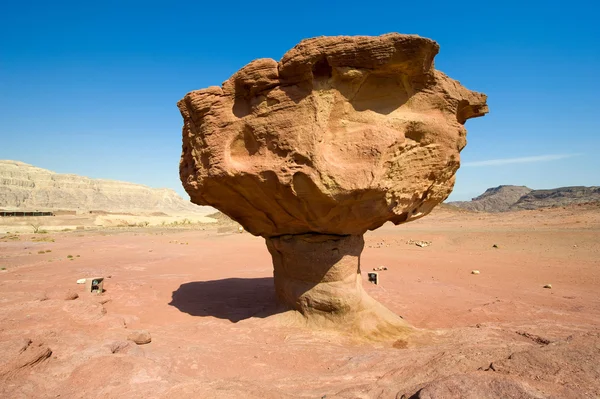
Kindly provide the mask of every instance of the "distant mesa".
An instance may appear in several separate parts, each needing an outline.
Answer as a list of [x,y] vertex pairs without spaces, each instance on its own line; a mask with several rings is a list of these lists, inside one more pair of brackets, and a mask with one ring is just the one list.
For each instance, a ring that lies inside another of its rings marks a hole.
[[453,201],[446,204],[473,211],[490,212],[500,212],[524,210],[532,210],[542,208],[566,206],[570,205],[600,202],[600,186],[587,187],[583,186],[563,187],[551,189],[534,190],[524,186],[502,185],[497,187],[488,189],[481,195],[472,199],[471,201]]
[[132,213],[179,214],[201,213],[203,214],[215,212],[213,208],[197,206],[183,199],[172,189],[157,189],[138,184],[119,181],[100,179],[92,179],[87,177],[71,174],[60,174],[17,161],[7,160],[0,160],[0,209],[8,211],[92,211],[98,213],[114,212]]

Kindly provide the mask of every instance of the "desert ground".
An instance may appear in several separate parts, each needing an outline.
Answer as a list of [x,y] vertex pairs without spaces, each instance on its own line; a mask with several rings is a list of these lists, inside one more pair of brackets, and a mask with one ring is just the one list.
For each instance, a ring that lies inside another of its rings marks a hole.
[[[454,397],[557,398],[600,398],[600,207],[594,204],[560,208],[492,214],[461,211],[442,206],[424,218],[402,226],[387,225],[366,234],[361,266],[364,285],[369,294],[417,328],[414,340],[375,342],[303,326],[294,315],[279,309],[275,303],[271,259],[262,238],[238,232],[236,227],[202,223],[169,226],[101,227],[91,222],[77,230],[59,231],[60,223],[44,235],[3,226],[0,245],[0,398],[450,398]],[[102,295],[86,293],[77,279],[105,276]],[[143,329],[151,335],[151,343],[138,345],[127,338]],[[366,273],[381,266],[379,286],[368,283]],[[432,242],[420,248],[413,241]]]

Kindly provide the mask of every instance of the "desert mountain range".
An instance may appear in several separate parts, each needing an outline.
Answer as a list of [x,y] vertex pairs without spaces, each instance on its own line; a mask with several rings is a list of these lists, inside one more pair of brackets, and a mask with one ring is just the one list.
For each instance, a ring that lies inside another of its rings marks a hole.
[[595,202],[600,202],[600,186],[587,187],[583,186],[563,187],[551,189],[534,190],[525,186],[502,185],[497,187],[487,189],[484,193],[470,201],[460,201],[448,202],[447,204],[473,211],[494,212],[499,212],[523,210],[529,210],[548,207],[553,207]]
[[159,189],[133,183],[102,179],[94,179],[73,174],[60,174],[17,161],[7,160],[0,160],[0,209],[11,210],[19,209],[28,210],[67,210],[76,211],[99,210],[113,212],[159,212],[169,214],[210,213],[215,209],[195,205],[183,199],[173,189]]

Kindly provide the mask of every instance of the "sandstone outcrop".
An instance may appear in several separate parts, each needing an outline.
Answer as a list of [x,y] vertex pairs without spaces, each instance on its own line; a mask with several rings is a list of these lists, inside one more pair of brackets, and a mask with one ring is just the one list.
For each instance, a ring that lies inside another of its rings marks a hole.
[[171,189],[157,189],[133,183],[102,179],[92,179],[87,177],[71,174],[61,174],[16,161],[0,160],[0,209],[49,210],[70,210],[75,211],[98,210],[113,212],[161,212],[170,214],[185,213],[210,212],[212,208],[203,208],[186,201]]
[[[322,37],[305,40],[286,53],[281,60],[258,59],[243,67],[222,85],[188,93],[178,104],[184,120],[180,178],[193,203],[213,206],[241,224],[250,233],[265,237],[275,265],[275,282],[279,299],[308,316],[318,315],[339,321],[339,316],[359,322],[352,314],[373,312],[382,319],[390,319],[383,308],[361,291],[359,258],[363,245],[362,234],[390,221],[398,225],[424,216],[450,194],[460,162],[459,152],[466,144],[465,120],[487,114],[486,96],[468,90],[433,67],[433,60],[439,49],[437,42],[414,35],[389,34],[377,37]],[[406,325],[396,317],[395,325]]]

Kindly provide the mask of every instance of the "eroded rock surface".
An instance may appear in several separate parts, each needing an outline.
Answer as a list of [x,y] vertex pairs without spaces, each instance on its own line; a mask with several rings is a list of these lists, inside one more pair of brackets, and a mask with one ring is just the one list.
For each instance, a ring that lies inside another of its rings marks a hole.
[[433,60],[439,48],[435,41],[411,35],[389,34],[378,37],[322,37],[305,40],[286,53],[279,63],[271,59],[258,59],[245,66],[222,85],[188,93],[178,104],[184,120],[182,158],[180,164],[181,180],[193,203],[213,206],[239,222],[252,234],[268,237],[290,234],[314,233],[359,235],[388,221],[398,224],[423,216],[450,194],[460,162],[459,153],[466,143],[464,121],[487,113],[486,96],[468,90],[433,67]]
[[[286,235],[266,239],[268,249],[273,258],[275,289],[278,298],[293,309],[298,311],[319,326],[330,326],[332,322],[336,328],[351,333],[358,331],[368,334],[370,338],[386,338],[404,334],[410,330],[406,322],[373,299],[363,290],[360,267],[360,255],[364,247],[363,235],[352,235],[342,236],[319,234],[306,234],[302,235]],[[343,323],[339,323],[339,316],[344,318]]]
[[271,59],[258,59],[245,66],[222,85],[188,93],[178,104],[184,120],[180,177],[193,203],[213,206],[240,223],[250,233],[265,237],[273,259],[276,293],[282,302],[312,320],[369,336],[403,335],[408,330],[408,324],[364,293],[360,276],[360,255],[364,245],[362,234],[387,222],[404,223],[425,215],[450,194],[460,162],[459,152],[466,144],[465,120],[487,113],[486,96],[468,90],[432,67],[439,47],[434,41],[416,36],[390,34],[377,37],[322,37],[305,40],[286,53],[279,63]]

